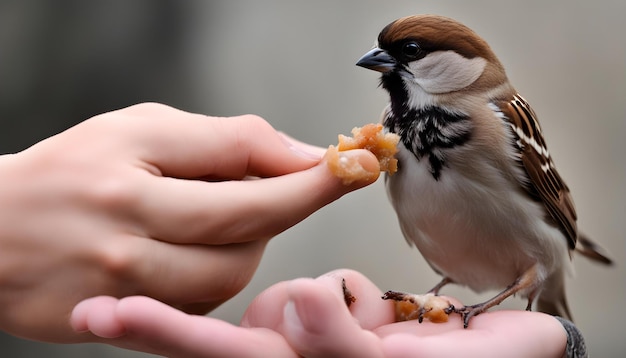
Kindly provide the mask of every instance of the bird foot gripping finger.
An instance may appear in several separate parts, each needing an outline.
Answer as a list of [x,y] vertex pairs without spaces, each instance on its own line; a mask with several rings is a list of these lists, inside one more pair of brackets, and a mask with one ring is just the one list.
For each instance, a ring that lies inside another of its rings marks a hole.
[[456,311],[454,306],[445,298],[429,293],[422,295],[412,294],[393,291],[387,291],[381,298],[395,301],[396,322],[417,319],[420,323],[425,319],[435,323],[447,322],[449,314]]
[[480,314],[486,311],[487,309],[486,305],[482,304],[476,304],[478,305],[466,306],[457,309],[453,309],[453,313],[454,312],[461,315],[463,322],[463,326],[465,329],[468,328],[469,322],[471,318]]

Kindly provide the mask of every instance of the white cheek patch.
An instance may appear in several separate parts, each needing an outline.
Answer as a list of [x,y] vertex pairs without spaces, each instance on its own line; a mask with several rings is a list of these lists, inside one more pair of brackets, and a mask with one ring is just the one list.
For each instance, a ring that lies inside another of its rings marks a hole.
[[408,67],[414,76],[413,81],[417,83],[423,90],[429,93],[438,94],[460,90],[470,85],[480,77],[486,66],[487,62],[484,58],[478,57],[470,59],[464,57],[453,51],[438,51],[431,53],[422,59],[410,63]]

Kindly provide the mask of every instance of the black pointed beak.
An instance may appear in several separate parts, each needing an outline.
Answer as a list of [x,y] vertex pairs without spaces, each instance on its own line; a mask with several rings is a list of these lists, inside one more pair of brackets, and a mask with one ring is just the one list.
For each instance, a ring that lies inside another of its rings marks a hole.
[[364,55],[357,61],[356,65],[372,70],[384,73],[391,71],[395,68],[397,63],[395,59],[385,51],[377,47],[371,50]]

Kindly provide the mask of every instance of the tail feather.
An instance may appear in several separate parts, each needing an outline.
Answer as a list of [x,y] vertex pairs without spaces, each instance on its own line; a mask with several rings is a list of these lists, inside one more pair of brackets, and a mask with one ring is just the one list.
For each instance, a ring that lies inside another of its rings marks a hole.
[[580,232],[577,240],[576,251],[588,258],[594,261],[607,265],[613,265],[613,261],[605,254],[605,250],[586,236]]
[[565,287],[565,276],[563,271],[557,271],[547,278],[543,285],[543,288],[537,300],[537,310],[541,312],[567,319],[573,322],[573,317],[569,308],[566,296]]
[[[537,300],[537,310],[548,314],[565,318],[571,321],[574,321],[568,305],[565,293],[565,278],[564,272],[559,270],[547,278]],[[596,262],[607,265],[613,265],[613,261],[605,254],[605,250],[586,236],[579,232],[577,243],[575,250],[584,256]]]
[[540,296],[537,301],[537,310],[541,312],[549,314],[555,316],[559,316],[568,320],[573,321],[573,318],[569,309],[569,308],[565,294],[555,299],[546,299]]

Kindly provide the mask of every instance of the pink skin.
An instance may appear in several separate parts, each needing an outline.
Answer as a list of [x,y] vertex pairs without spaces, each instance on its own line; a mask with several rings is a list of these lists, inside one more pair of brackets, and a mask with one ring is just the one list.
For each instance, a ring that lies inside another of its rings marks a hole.
[[[393,305],[380,299],[381,291],[370,281],[358,272],[347,270],[337,270],[316,279],[298,279],[278,283],[260,294],[251,304],[244,315],[240,327],[208,317],[189,315],[146,297],[130,297],[119,300],[111,297],[97,297],[86,300],[77,305],[71,316],[71,325],[76,331],[90,332],[110,344],[163,355],[193,357],[222,356],[254,357],[265,351],[277,357],[352,357],[461,356],[501,357],[562,357],[567,339],[560,323],[550,316],[539,313],[520,311],[497,311],[483,314],[474,318],[470,329],[463,329],[459,316],[453,314],[447,323],[393,322]],[[348,309],[344,301],[340,283],[342,278],[346,279],[347,285],[357,300]]]
[[[77,335],[66,320],[76,303],[91,297],[105,295],[115,297],[148,296],[189,313],[206,313],[238,293],[248,282],[254,273],[268,241],[277,234],[296,224],[317,210],[347,193],[372,183],[376,176],[345,185],[331,173],[322,157],[325,150],[298,142],[278,132],[265,120],[253,115],[219,118],[189,113],[159,104],[142,104],[96,116],[18,153],[0,156],[0,305],[0,329],[10,334],[30,339],[65,343],[90,341],[98,338],[87,334]],[[367,150],[354,150],[343,154],[359,161],[363,167],[377,175],[379,171],[377,159]]]

